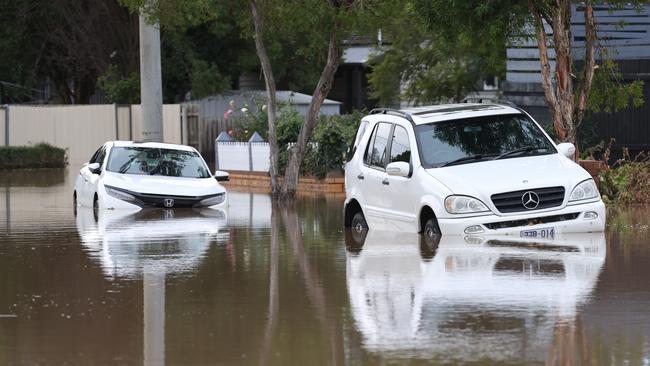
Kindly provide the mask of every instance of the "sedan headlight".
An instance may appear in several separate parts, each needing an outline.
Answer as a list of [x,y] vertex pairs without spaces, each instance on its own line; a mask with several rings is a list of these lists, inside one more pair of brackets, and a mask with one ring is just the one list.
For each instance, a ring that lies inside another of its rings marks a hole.
[[479,200],[475,198],[468,196],[450,196],[445,199],[445,207],[447,211],[452,214],[459,214],[472,213],[485,212],[489,211],[486,205]]
[[225,198],[225,193],[220,193],[220,194],[204,199],[199,202],[199,206],[206,207],[220,204],[220,203],[224,202]]
[[111,187],[105,186],[105,189],[108,195],[114,198],[116,198],[125,201],[135,201],[135,197],[132,195],[117,189]]
[[570,197],[569,201],[576,201],[597,198],[599,194],[597,188],[593,179],[588,179],[578,184],[573,190]]

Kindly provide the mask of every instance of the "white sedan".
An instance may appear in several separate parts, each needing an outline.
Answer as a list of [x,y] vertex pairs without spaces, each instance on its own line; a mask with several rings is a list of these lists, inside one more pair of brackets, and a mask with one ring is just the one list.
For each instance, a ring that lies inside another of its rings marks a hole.
[[94,153],[89,162],[84,165],[76,179],[73,197],[75,208],[79,205],[99,209],[129,209],[138,210],[144,208],[224,208],[227,204],[226,190],[218,182],[228,180],[228,173],[218,171],[213,177],[207,165],[199,153],[192,147],[181,145],[148,142],[144,143],[127,141],[112,141],[104,144]]

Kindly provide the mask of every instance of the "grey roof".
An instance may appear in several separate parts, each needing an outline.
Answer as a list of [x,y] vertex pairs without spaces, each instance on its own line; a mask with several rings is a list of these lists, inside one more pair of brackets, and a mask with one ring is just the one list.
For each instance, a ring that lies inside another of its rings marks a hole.
[[375,46],[352,46],[345,49],[343,55],[342,59],[344,64],[365,64],[372,58],[371,55],[380,53]]
[[[309,105],[313,96],[302,93],[286,90],[278,90],[276,93],[276,99],[278,103],[289,102],[294,105]],[[203,99],[206,100],[228,100],[240,98],[245,98],[248,96],[258,96],[266,98],[266,90],[248,90],[244,91],[234,90],[224,92],[218,95],[210,96]],[[340,105],[343,103],[325,98],[323,105]]]

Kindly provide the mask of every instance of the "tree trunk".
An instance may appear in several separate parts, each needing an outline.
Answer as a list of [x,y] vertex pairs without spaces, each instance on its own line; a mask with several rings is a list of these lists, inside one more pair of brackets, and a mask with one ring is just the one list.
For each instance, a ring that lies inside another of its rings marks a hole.
[[269,169],[272,195],[276,196],[280,193],[280,187],[278,181],[278,147],[276,129],[276,113],[277,109],[276,96],[276,86],[270,61],[263,39],[263,25],[262,18],[259,12],[258,5],[256,0],[251,0],[250,4],[254,28],[254,36],[257,55],[260,61],[265,81],[267,96],[268,134],[268,139],[270,150],[270,167]]
[[284,180],[281,191],[281,198],[284,200],[294,198],[297,190],[300,167],[302,162],[307,144],[312,137],[313,131],[317,124],[321,107],[332,86],[334,75],[339,65],[341,53],[338,36],[338,29],[341,24],[337,21],[333,26],[330,34],[327,61],[313,94],[307,114],[304,123],[301,127],[297,142],[289,151],[288,161],[284,176]]
[[[583,76],[578,88],[574,93],[572,65],[571,45],[572,39],[570,28],[571,16],[571,0],[557,0],[550,7],[548,13],[533,0],[529,0],[529,7],[534,19],[537,40],[540,56],[542,83],[546,102],[549,108],[555,132],[560,142],[572,142],[578,151],[577,133],[585,113],[588,95],[592,86],[595,62],[595,48],[596,40],[595,25],[591,1],[587,1],[584,6],[586,40]],[[548,46],[546,33],[544,27],[543,18],[552,27],[553,35],[553,44],[556,55],[555,86],[553,84],[547,46]]]

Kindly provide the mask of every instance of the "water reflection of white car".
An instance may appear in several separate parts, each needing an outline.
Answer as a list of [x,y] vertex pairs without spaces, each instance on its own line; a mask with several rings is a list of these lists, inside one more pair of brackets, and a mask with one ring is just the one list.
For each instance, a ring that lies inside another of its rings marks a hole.
[[368,351],[393,357],[421,357],[437,360],[472,362],[482,360],[501,362],[517,357],[529,360],[543,360],[556,322],[575,319],[578,306],[584,303],[595,286],[605,258],[605,241],[603,233],[567,234],[546,243],[508,237],[441,237],[438,244],[425,241],[426,237],[406,233],[398,234],[371,230],[362,245],[349,234],[347,266],[347,283],[354,321],[363,337],[363,345]]
[[205,209],[183,210],[142,210],[135,213],[123,210],[104,210],[96,211],[89,208],[82,207],[78,210],[76,219],[77,229],[83,245],[91,256],[99,261],[107,277],[113,278],[138,276],[149,269],[160,273],[170,273],[190,270],[196,266],[212,242],[225,242],[229,237],[226,214],[223,210]]
[[157,143],[142,143],[127,141],[112,141],[106,143],[95,152],[88,163],[84,165],[76,179],[73,196],[75,205],[105,209],[127,209],[138,210],[142,208],[195,208],[202,207],[221,208],[227,206],[226,191],[217,181],[228,180],[228,173],[218,171],[214,177],[200,154],[192,147],[180,145]]

